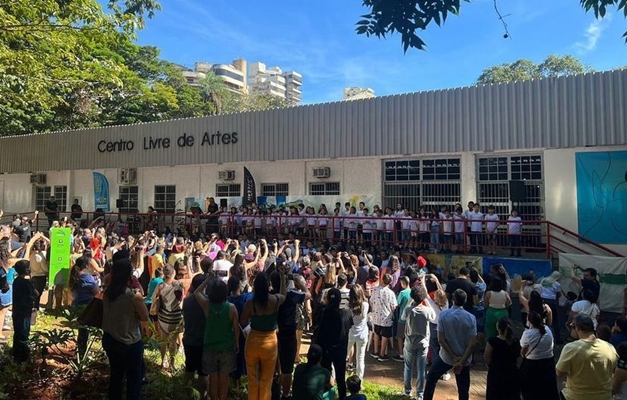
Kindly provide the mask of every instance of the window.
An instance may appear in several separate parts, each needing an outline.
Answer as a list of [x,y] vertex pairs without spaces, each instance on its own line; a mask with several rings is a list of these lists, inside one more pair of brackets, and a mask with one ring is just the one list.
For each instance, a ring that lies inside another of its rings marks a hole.
[[118,209],[121,212],[139,212],[139,203],[138,186],[120,186],[119,198],[123,200],[124,206]]
[[241,196],[241,184],[216,184],[216,197],[237,197]]
[[154,206],[158,213],[174,213],[176,208],[176,186],[172,185],[160,185],[155,187],[154,202]]
[[261,196],[289,196],[289,183],[261,183]]
[[442,159],[424,160],[422,161],[423,165],[422,172],[423,180],[461,180],[460,167],[460,158],[455,159]]
[[52,195],[51,187],[47,186],[35,186],[35,209],[43,213],[45,207],[45,203],[50,199],[48,198]]
[[[496,157],[483,157],[478,159],[478,196],[477,200],[482,206],[482,210],[487,210],[487,205],[494,205],[498,214],[505,219],[513,207],[517,208],[523,220],[544,220],[544,184],[542,170],[542,155],[507,155]],[[509,181],[523,181],[525,186],[525,200],[517,204],[513,204],[510,199]]]
[[419,159],[389,160],[384,162],[384,204],[393,208],[399,203],[408,209],[416,211],[422,206],[430,207],[435,206],[446,206],[450,208],[457,202],[461,202],[461,158],[438,158],[436,159]]
[[418,181],[420,178],[420,160],[401,160],[397,161],[385,161],[385,181]]
[[67,186],[55,186],[54,189],[54,193],[55,199],[58,205],[58,209],[61,213],[62,212],[67,210]]
[[340,182],[311,182],[309,189],[309,195],[340,195]]

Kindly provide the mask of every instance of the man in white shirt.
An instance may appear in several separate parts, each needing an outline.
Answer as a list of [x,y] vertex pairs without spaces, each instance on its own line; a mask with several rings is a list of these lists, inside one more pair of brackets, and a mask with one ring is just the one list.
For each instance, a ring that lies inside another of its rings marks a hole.
[[226,283],[229,277],[229,271],[233,264],[226,259],[226,253],[223,251],[219,251],[213,263],[213,269],[217,277],[224,281]]
[[470,241],[471,246],[470,253],[472,254],[483,253],[482,244],[483,222],[484,218],[484,214],[480,212],[480,207],[479,203],[475,203],[473,208],[473,212],[468,213],[468,219],[470,222]]

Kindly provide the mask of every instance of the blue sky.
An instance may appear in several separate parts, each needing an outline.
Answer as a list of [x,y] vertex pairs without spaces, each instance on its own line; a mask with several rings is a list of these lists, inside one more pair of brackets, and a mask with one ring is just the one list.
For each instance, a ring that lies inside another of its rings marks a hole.
[[162,0],[162,9],[139,34],[138,43],[160,47],[164,59],[192,67],[195,61],[226,63],[238,58],[244,58],[251,62],[258,61],[287,70],[296,70],[303,75],[303,103],[313,103],[341,100],[343,88],[349,86],[365,86],[373,88],[377,95],[384,95],[472,85],[484,68],[522,58],[540,62],[549,54],[572,54],[599,71],[627,65],[627,47],[621,36],[627,28],[627,20],[613,9],[603,21],[596,21],[591,13],[585,13],[577,0],[499,0],[500,11],[506,18],[512,39],[503,39],[504,30],[494,11],[492,0],[478,0],[463,4],[460,16],[450,16],[444,27],[432,26],[421,35],[428,45],[427,51],[410,50],[404,55],[398,35],[381,40],[355,34],[355,24],[366,11],[360,0],[274,1],[264,2],[236,0]]

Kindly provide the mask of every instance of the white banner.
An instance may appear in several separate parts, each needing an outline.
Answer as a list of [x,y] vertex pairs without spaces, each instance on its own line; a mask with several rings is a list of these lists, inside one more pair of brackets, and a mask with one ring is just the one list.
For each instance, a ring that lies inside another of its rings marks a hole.
[[[559,254],[559,267],[563,277],[561,280],[562,289],[565,293],[572,291],[578,294],[582,288],[571,280],[571,269],[573,265],[577,265],[583,268],[593,268],[597,271],[600,284],[600,292],[599,305],[602,311],[622,313],[623,309],[623,293],[627,283],[627,258],[615,257],[608,257],[574,254]],[[576,271],[579,277],[583,277],[581,271]]]

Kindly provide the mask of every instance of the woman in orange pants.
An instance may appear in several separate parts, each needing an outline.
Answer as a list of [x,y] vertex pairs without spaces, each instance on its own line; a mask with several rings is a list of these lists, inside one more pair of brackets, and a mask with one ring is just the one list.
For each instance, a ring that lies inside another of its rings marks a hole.
[[[262,272],[257,275],[253,285],[254,297],[246,302],[240,320],[242,326],[246,326],[250,322],[250,332],[247,337],[245,348],[245,356],[248,378],[248,400],[270,400],[272,383],[277,357],[277,320],[279,307],[285,300],[284,294],[269,295],[269,280],[267,274]],[[281,288],[280,293],[285,293],[286,275],[282,271],[281,276]]]

